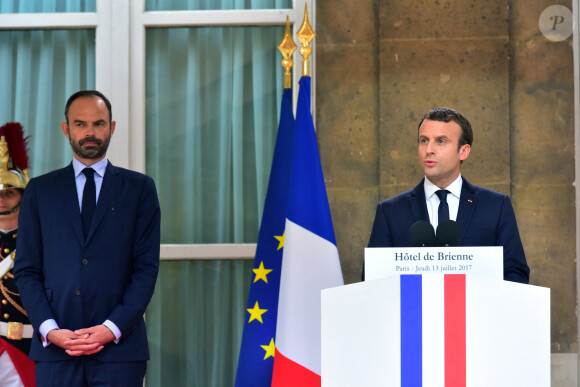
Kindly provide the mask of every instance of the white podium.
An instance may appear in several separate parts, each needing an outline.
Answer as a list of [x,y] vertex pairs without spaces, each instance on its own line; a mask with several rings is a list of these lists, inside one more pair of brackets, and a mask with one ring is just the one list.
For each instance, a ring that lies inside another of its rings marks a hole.
[[463,274],[395,276],[322,290],[322,386],[332,387],[347,386],[457,386],[480,387],[550,386],[550,289]]

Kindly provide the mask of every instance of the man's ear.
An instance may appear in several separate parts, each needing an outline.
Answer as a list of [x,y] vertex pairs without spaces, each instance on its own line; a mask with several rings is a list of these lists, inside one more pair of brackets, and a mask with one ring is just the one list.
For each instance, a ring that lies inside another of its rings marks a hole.
[[66,122],[61,122],[61,128],[63,132],[66,137],[66,138],[70,140],[69,138],[69,134],[68,125]]
[[469,157],[470,151],[471,148],[469,144],[464,144],[466,145],[462,145],[459,150],[459,155],[460,161],[463,161]]

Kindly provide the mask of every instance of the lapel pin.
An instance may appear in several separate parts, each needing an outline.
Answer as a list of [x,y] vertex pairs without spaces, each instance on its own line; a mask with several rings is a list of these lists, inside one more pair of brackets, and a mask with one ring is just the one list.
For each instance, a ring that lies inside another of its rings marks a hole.
[[468,199],[468,202],[470,203],[474,202],[470,199]]

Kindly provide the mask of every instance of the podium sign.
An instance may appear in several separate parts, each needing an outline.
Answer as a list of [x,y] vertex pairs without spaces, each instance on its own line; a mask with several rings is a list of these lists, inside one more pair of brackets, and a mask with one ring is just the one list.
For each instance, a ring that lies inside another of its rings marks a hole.
[[408,274],[470,274],[482,277],[503,280],[503,247],[499,246],[486,247],[422,247],[410,248],[406,247],[372,248],[365,248],[365,280],[371,280],[395,275]]
[[322,387],[357,386],[456,386],[477,387],[550,386],[550,289],[474,276],[452,274],[448,275],[401,275],[322,290]]

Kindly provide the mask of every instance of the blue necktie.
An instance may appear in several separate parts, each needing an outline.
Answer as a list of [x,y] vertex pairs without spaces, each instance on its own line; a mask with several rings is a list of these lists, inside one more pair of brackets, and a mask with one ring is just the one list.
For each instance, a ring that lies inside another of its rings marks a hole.
[[81,214],[83,226],[84,235],[86,239],[91,223],[92,219],[96,206],[96,190],[94,178],[94,173],[95,171],[91,168],[86,168],[81,171],[86,176],[86,180],[83,192]]
[[440,200],[439,206],[438,209],[438,224],[440,224],[445,221],[450,219],[449,211],[449,207],[447,201],[447,194],[450,192],[446,190],[437,190],[436,193]]

